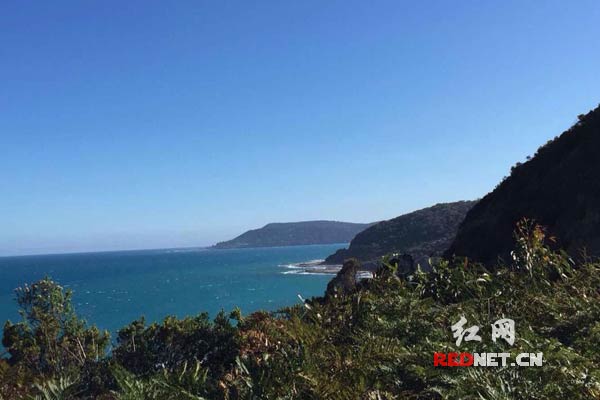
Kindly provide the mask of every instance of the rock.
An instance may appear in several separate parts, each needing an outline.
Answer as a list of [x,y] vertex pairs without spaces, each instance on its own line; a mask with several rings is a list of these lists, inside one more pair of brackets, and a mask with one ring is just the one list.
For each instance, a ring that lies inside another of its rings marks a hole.
[[396,274],[399,276],[406,276],[414,272],[416,267],[414,260],[412,256],[408,254],[404,254],[393,257],[389,260],[389,264],[397,266]]
[[356,277],[360,267],[360,262],[355,259],[347,259],[344,263],[342,268],[332,280],[328,283],[326,291],[326,298],[337,294],[346,294],[350,293],[356,289],[357,281]]

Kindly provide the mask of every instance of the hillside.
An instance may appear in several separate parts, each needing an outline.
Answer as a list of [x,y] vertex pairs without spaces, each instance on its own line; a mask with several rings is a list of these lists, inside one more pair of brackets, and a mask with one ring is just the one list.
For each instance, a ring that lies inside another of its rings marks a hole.
[[361,232],[350,242],[349,248],[339,250],[324,261],[328,264],[341,264],[345,259],[353,257],[363,261],[372,260],[390,253],[408,253],[416,259],[424,257],[439,255],[448,247],[454,237],[459,224],[464,218],[467,212],[475,203],[474,201],[460,201],[458,202],[437,204],[433,206],[416,211],[385,221],[380,222]]
[[370,226],[372,224],[353,223],[333,221],[305,221],[303,222],[277,223],[270,223],[259,229],[251,230],[246,232],[231,240],[218,243],[212,247],[218,249],[260,247],[289,246],[294,245],[328,244],[341,243],[349,242],[356,234]]
[[579,256],[581,247],[586,247],[589,255],[600,255],[600,161],[600,106],[586,115],[580,115],[577,123],[561,135],[540,148],[534,157],[522,164],[517,164],[513,169],[511,175],[473,207],[459,228],[456,238],[445,256],[460,255],[489,264],[494,263],[498,257],[508,260],[513,238],[512,234],[516,222],[523,217],[531,218],[548,229],[549,234],[557,238],[556,246],[564,249],[574,256]]

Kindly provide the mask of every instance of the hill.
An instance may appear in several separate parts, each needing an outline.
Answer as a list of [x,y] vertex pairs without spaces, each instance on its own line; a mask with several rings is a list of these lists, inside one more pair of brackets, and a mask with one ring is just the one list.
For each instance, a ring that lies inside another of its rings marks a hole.
[[513,232],[516,222],[524,217],[530,218],[547,228],[549,234],[558,238],[555,244],[576,257],[584,246],[589,255],[600,255],[600,160],[600,106],[586,115],[579,115],[577,124],[539,149],[533,158],[522,164],[514,166],[510,175],[469,211],[446,255],[466,256],[487,264],[495,263],[498,257],[508,260],[513,239]]
[[231,240],[217,243],[213,248],[220,249],[258,247],[267,247],[301,245],[345,243],[350,241],[356,234],[370,226],[370,224],[341,222],[335,221],[306,221],[302,222],[278,223],[270,223],[259,229],[251,230],[244,233]]
[[390,253],[408,253],[416,259],[439,255],[448,247],[452,240],[460,223],[464,218],[467,212],[475,203],[474,201],[461,201],[457,202],[437,204],[433,206],[416,211],[385,221],[380,222],[359,233],[350,243],[349,248],[339,250],[324,261],[328,264],[341,264],[346,259],[353,257],[363,261],[373,260]]

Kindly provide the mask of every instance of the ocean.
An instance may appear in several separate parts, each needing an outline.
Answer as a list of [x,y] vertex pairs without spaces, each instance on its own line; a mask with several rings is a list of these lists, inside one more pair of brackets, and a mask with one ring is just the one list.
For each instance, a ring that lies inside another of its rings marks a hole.
[[332,275],[308,274],[294,264],[324,258],[346,244],[224,250],[196,249],[153,250],[10,257],[0,257],[0,323],[6,320],[19,321],[18,307],[14,299],[14,289],[26,283],[32,283],[47,275],[73,291],[73,301],[77,314],[100,328],[109,330],[113,335],[121,327],[142,316],[148,321],[159,321],[170,314],[182,317],[206,311],[212,316],[222,309],[228,312],[238,305],[245,315],[257,310],[272,310],[299,303],[298,293],[305,298],[322,295]]

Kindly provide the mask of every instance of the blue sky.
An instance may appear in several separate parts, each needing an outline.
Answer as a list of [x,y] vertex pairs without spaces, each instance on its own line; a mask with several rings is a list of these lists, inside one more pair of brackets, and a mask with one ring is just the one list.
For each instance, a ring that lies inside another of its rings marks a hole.
[[364,222],[390,218],[434,203],[478,198],[490,191],[512,166],[571,125],[578,115],[600,104],[600,2],[594,1],[563,2],[397,1],[183,1],[102,1],[2,2],[0,8],[0,255],[207,245],[272,221],[324,219]]

